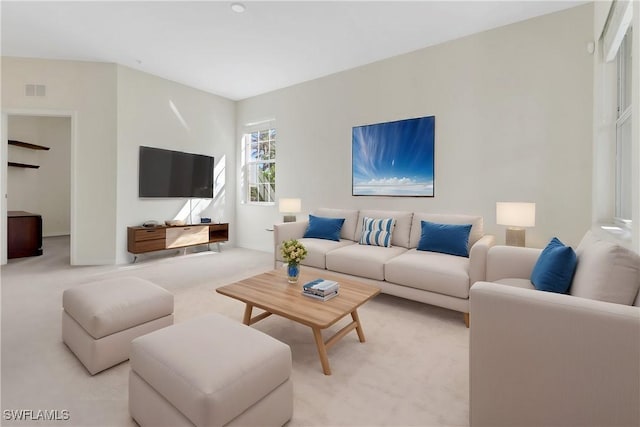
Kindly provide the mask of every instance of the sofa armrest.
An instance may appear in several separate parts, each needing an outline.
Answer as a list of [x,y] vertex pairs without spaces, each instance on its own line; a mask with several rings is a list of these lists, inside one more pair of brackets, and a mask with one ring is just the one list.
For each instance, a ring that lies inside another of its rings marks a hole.
[[294,239],[299,239],[303,237],[308,225],[308,221],[303,221],[297,222],[291,222],[274,224],[274,264],[275,266],[277,261],[282,259],[280,255],[280,247],[283,241]]
[[541,249],[509,246],[496,245],[489,249],[487,256],[486,281],[491,282],[501,279],[512,278],[529,279],[534,266],[542,250]]
[[470,293],[470,426],[496,426],[519,425],[523,426],[576,425],[587,426],[640,425],[640,362],[640,308],[580,298],[566,295],[513,287],[480,281],[472,287]]
[[473,285],[477,281],[484,281],[486,274],[486,262],[488,250],[495,244],[495,237],[492,235],[485,235],[477,241],[471,248],[469,254],[469,277],[470,281],[469,286]]

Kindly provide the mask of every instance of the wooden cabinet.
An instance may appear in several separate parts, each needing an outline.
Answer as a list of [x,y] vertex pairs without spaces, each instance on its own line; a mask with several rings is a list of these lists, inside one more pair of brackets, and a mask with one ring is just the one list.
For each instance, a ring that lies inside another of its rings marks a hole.
[[128,227],[128,252],[134,254],[138,254],[167,249],[181,248],[212,243],[218,243],[228,241],[228,223],[222,224],[200,224],[184,226],[168,226],[144,227],[140,226]]
[[22,211],[8,211],[7,232],[7,255],[9,259],[23,257],[38,256],[43,254],[42,245],[42,218],[40,215]]
[[156,227],[157,228],[134,227],[128,227],[128,251],[135,254],[161,250],[165,249],[165,238],[166,228]]

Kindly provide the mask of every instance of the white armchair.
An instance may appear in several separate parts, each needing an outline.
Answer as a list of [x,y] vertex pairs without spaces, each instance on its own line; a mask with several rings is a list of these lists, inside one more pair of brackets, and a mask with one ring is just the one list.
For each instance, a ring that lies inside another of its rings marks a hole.
[[[541,251],[537,249],[496,246],[489,250],[487,261],[487,280],[498,283],[478,282],[470,290],[470,425],[478,426],[640,426],[640,296],[635,296],[635,306],[535,290],[528,279]],[[594,276],[592,263],[602,261],[606,270],[606,286],[621,288],[613,292],[616,298],[626,292],[628,302],[630,289],[635,289],[630,303],[640,287],[640,264],[638,255],[609,243],[600,243],[588,234],[577,251],[580,275],[576,272],[570,293],[585,290],[584,285],[575,283],[578,278],[584,278],[585,268]]]

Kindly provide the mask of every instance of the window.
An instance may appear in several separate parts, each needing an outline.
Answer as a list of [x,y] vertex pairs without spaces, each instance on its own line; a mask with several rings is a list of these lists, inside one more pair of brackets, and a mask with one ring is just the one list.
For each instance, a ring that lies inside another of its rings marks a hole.
[[630,224],[632,216],[632,135],[631,131],[632,123],[632,84],[631,80],[632,74],[632,27],[629,27],[623,39],[617,54],[617,103],[616,136],[615,179],[615,220],[623,224]]
[[272,126],[267,125],[257,130],[251,130],[244,134],[242,139],[243,151],[243,167],[245,192],[245,201],[250,203],[269,204],[273,204],[275,200],[276,145],[276,129]]

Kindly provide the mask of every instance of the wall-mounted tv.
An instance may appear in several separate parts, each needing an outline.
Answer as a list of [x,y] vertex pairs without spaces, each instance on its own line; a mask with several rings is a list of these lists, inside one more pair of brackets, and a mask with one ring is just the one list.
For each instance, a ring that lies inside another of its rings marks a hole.
[[213,183],[214,157],[143,146],[140,146],[139,155],[139,198],[168,198],[175,197],[198,198],[213,198]]

